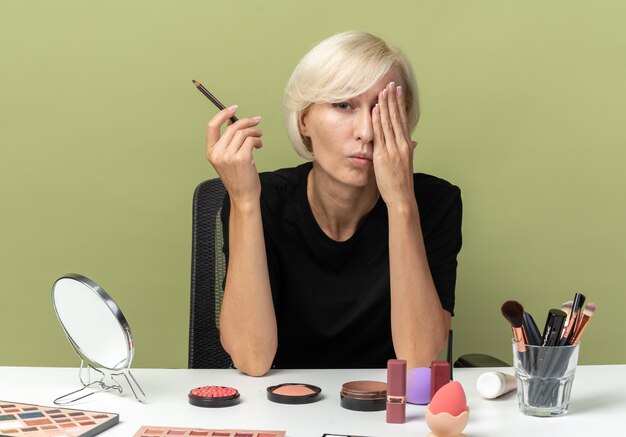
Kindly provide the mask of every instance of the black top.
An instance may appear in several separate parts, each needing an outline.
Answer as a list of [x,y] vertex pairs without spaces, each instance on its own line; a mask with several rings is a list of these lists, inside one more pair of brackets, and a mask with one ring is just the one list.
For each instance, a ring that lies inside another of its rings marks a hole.
[[[391,334],[388,235],[388,213],[381,197],[350,239],[340,242],[330,239],[315,221],[307,197],[307,176],[312,166],[310,162],[299,166],[261,174],[261,209],[270,280],[278,330],[278,347],[273,366],[280,368],[385,368],[388,359],[395,358]],[[453,314],[457,262],[456,258],[461,246],[462,205],[459,188],[439,178],[419,173],[414,175],[415,192],[430,270],[443,308]],[[228,233],[229,199],[226,195],[222,212],[224,232],[224,252],[228,260]]]

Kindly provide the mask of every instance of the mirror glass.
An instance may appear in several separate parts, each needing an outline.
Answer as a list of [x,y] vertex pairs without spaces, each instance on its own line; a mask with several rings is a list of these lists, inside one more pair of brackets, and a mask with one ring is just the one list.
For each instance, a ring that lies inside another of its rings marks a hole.
[[132,339],[129,326],[119,308],[108,294],[94,282],[80,275],[70,274],[59,279],[54,283],[52,292],[55,311],[69,340],[80,355],[99,366],[111,370],[120,370],[130,367],[134,351]]

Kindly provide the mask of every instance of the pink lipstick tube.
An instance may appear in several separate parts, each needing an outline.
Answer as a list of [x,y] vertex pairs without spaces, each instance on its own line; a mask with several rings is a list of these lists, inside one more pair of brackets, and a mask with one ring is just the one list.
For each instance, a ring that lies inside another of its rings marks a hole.
[[407,365],[406,360],[389,359],[387,367],[387,389],[386,420],[387,423],[404,423],[406,420],[405,407],[406,409],[406,383]]

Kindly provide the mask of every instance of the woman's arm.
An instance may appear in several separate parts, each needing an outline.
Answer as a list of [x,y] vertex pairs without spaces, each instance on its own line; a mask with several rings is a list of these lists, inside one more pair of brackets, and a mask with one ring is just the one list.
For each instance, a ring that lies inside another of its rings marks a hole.
[[445,347],[451,322],[451,314],[442,308],[429,268],[419,218],[419,211],[414,200],[412,205],[404,206],[395,205],[389,208],[389,243],[392,333],[394,347],[397,357],[407,359],[409,367],[428,367],[440,351]]
[[236,112],[236,106],[221,111],[207,123],[207,158],[215,168],[228,192],[230,201],[229,232],[229,254],[228,269],[220,317],[221,344],[232,359],[235,366],[244,373],[255,376],[264,375],[271,367],[277,348],[277,330],[269,278],[260,206],[260,182],[252,154],[253,149],[262,147],[261,137],[262,132],[254,127],[260,122],[260,117],[242,119],[227,127],[220,136],[220,127]]
[[378,188],[387,206],[389,217],[389,241],[392,339],[397,357],[408,361],[408,367],[428,366],[445,345],[451,321],[450,313],[442,308],[428,264],[420,222],[419,212],[415,198],[413,179],[413,152],[416,144],[411,141],[408,129],[403,96],[400,88],[391,83],[379,94],[378,105],[373,109],[372,118],[374,130],[374,166]]

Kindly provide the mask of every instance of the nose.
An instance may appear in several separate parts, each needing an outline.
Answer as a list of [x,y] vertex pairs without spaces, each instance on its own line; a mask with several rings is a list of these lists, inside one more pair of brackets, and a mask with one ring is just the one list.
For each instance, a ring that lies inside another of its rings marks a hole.
[[364,144],[368,144],[373,141],[373,127],[371,115],[371,112],[367,110],[361,110],[355,119],[355,125],[354,129],[355,135],[355,139]]

